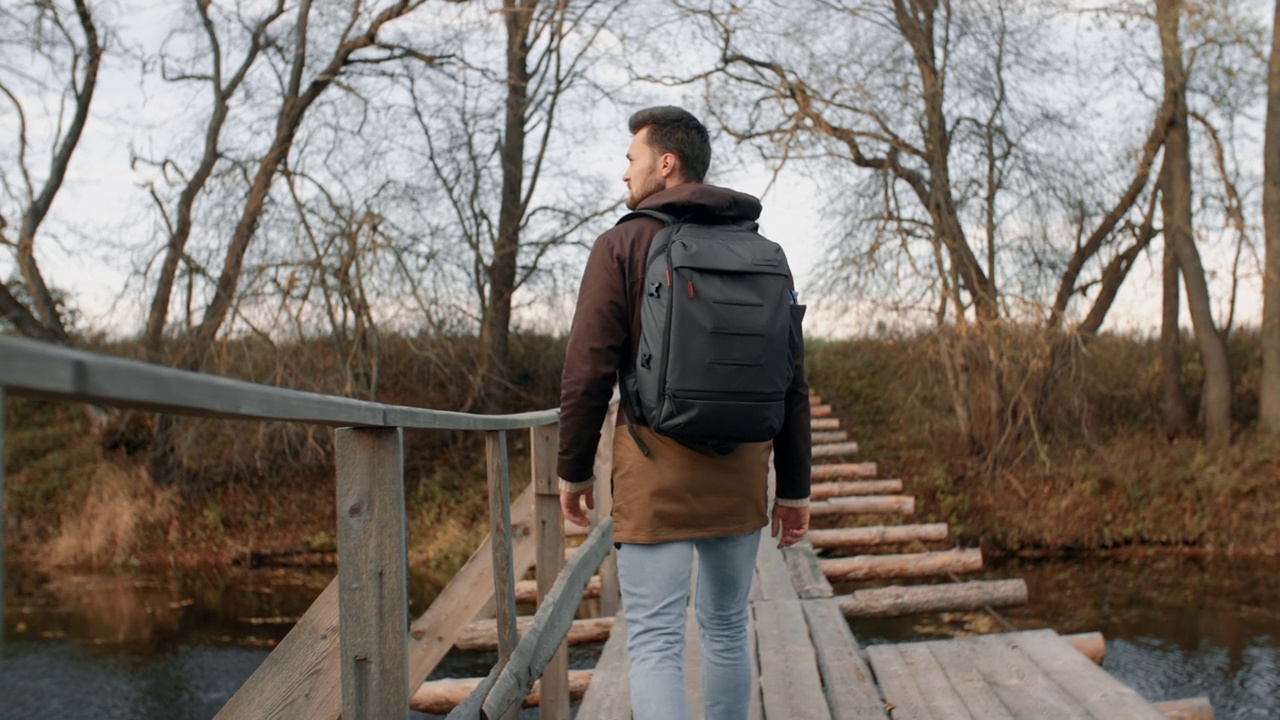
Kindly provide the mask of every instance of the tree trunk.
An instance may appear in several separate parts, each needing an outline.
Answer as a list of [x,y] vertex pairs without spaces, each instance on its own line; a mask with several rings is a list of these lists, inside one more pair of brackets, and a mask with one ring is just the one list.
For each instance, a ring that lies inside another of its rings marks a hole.
[[1264,268],[1262,338],[1263,361],[1260,391],[1260,424],[1263,431],[1273,435],[1280,434],[1280,0],[1276,2],[1272,44],[1268,70],[1264,160],[1263,209],[1265,235],[1265,263]]
[[488,270],[488,297],[481,325],[481,351],[473,394],[486,412],[496,413],[505,410],[508,381],[507,371],[512,301],[516,279],[521,227],[525,212],[523,204],[525,143],[527,130],[525,126],[530,76],[526,62],[530,49],[528,34],[537,0],[503,0],[507,38],[507,90],[505,128],[501,152],[502,174],[501,205],[492,262]]
[[1162,48],[1166,94],[1174,101],[1174,112],[1165,141],[1165,183],[1163,198],[1165,241],[1175,250],[1187,293],[1188,304],[1205,373],[1201,406],[1206,443],[1219,448],[1229,443],[1231,431],[1231,380],[1225,344],[1214,323],[1205,275],[1194,239],[1192,220],[1192,183],[1186,100],[1186,75],[1183,64],[1178,29],[1182,0],[1156,0],[1156,14]]
[[1179,327],[1180,303],[1179,269],[1175,251],[1166,243],[1163,255],[1163,295],[1161,337],[1160,342],[1163,421],[1163,431],[1166,438],[1171,440],[1185,435],[1190,428],[1191,418],[1182,384],[1182,364]]

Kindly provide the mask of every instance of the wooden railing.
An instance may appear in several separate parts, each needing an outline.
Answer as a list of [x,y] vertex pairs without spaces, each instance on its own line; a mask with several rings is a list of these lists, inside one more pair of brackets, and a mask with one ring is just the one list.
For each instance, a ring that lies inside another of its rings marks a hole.
[[[498,629],[498,661],[486,679],[449,718],[514,718],[535,679],[541,676],[541,717],[567,720],[569,707],[566,635],[590,575],[599,567],[602,580],[601,614],[612,615],[618,607],[611,520],[596,522],[586,541],[565,565],[563,521],[559,506],[555,465],[559,409],[491,416],[396,406],[271,387],[132,361],[11,337],[0,337],[0,453],[3,449],[4,392],[31,397],[219,419],[297,422],[335,427],[336,502],[339,572],[291,631],[219,713],[218,718],[380,719],[409,716],[410,697],[471,622],[492,606]],[[408,614],[403,429],[477,430],[486,434],[491,533],[422,616],[410,623]],[[531,488],[511,503],[507,431],[529,430],[532,473]],[[524,638],[517,638],[515,583],[536,560],[539,607]],[[604,423],[596,476],[608,477],[614,412]],[[608,483],[602,483],[596,517],[608,517]],[[0,548],[3,544],[4,476],[0,462]],[[4,569],[0,558],[0,599],[3,595]]]

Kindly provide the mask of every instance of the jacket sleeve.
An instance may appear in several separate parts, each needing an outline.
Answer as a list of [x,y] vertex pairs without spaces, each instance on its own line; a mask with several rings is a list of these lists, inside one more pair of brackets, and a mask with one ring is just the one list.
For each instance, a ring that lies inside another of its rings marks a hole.
[[786,412],[782,428],[774,441],[774,459],[776,475],[776,497],[790,505],[804,505],[810,494],[811,470],[811,441],[809,387],[805,373],[804,341],[801,321],[806,307],[792,304],[792,346],[795,362],[794,377],[786,395]]
[[612,232],[599,237],[593,247],[584,270],[567,346],[561,385],[560,447],[558,457],[558,475],[569,483],[581,483],[592,479],[594,459],[612,391],[628,340],[630,321],[627,310],[625,260],[618,233]]

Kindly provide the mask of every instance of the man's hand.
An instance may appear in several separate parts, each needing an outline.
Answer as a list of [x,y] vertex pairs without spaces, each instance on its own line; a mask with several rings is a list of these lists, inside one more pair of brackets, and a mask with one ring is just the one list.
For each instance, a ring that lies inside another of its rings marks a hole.
[[[787,507],[775,503],[772,515],[771,537],[779,537],[781,529],[781,535],[778,545],[779,549],[791,546],[803,539],[808,530],[810,513],[808,507]],[[564,496],[562,493],[562,506]]]
[[585,498],[586,509],[594,509],[594,485],[578,492],[560,491],[560,504],[564,517],[578,526],[586,527],[590,525],[590,521],[582,507],[582,498]]

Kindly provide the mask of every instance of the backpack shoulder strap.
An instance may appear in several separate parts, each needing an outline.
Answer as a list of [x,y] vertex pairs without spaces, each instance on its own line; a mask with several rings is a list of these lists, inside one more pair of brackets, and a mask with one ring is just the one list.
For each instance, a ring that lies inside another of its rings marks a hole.
[[620,225],[631,220],[643,217],[649,217],[660,221],[669,226],[680,222],[676,217],[659,211],[646,209],[629,212],[617,221],[616,225]]

